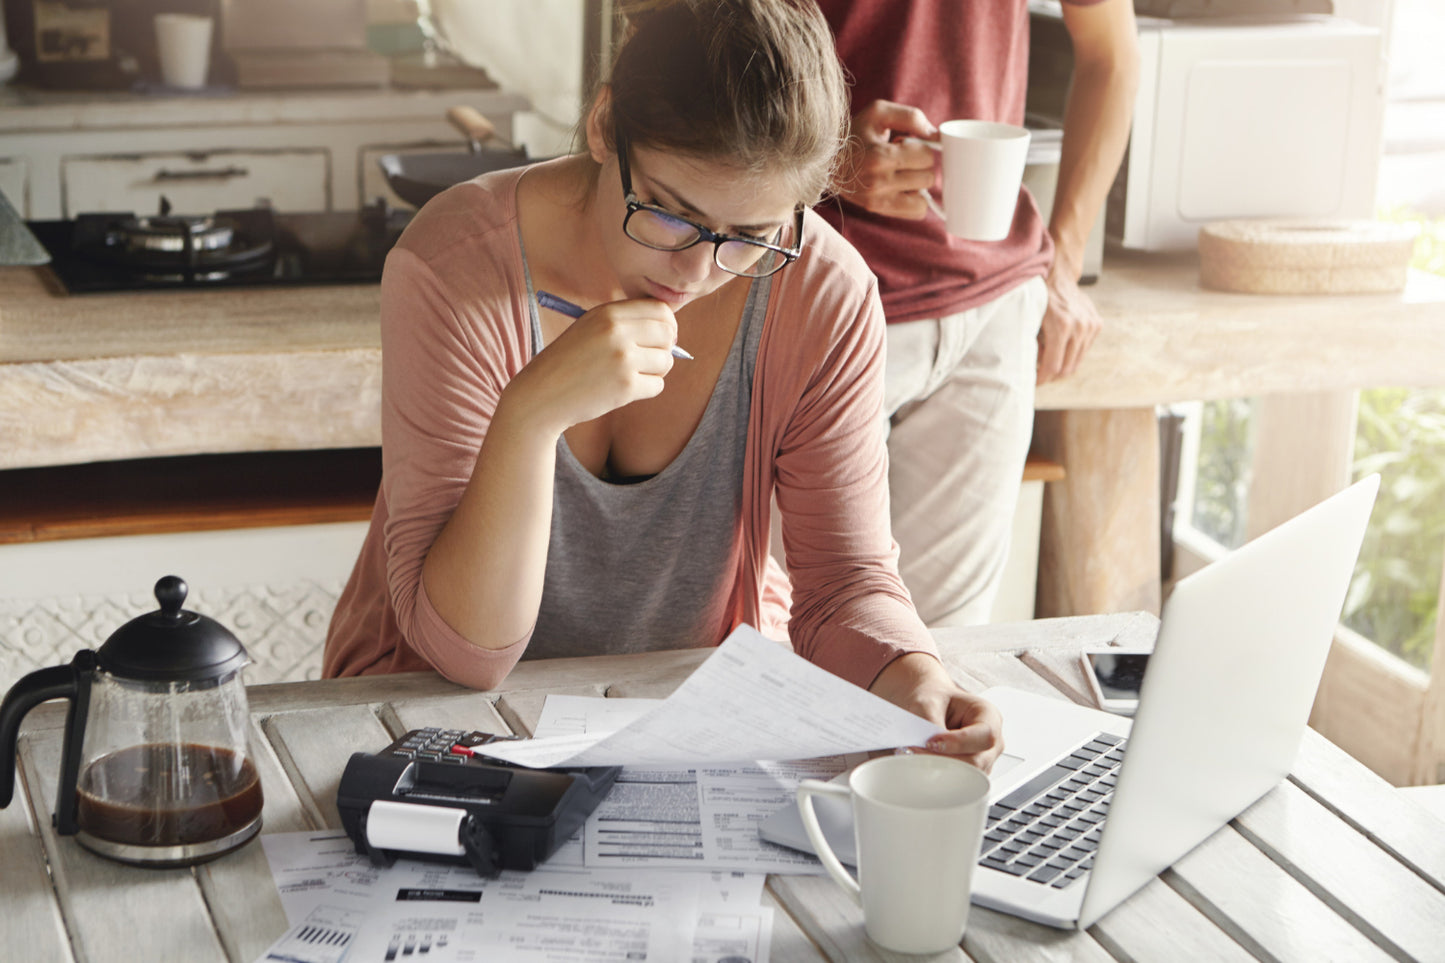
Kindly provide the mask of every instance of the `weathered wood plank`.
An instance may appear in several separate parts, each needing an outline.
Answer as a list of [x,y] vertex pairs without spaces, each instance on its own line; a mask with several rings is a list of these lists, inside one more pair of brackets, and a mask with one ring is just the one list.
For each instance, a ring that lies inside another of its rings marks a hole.
[[774,910],[771,936],[770,963],[819,963],[826,958],[820,949],[812,942],[785,908],[769,890],[764,888],[761,904]]
[[1318,801],[1438,888],[1445,889],[1445,834],[1440,831],[1440,821],[1427,810],[1403,796],[1392,786],[1342,750],[1315,732],[1306,730],[1290,779]]
[[[502,694],[496,706],[497,712],[515,734],[530,735],[535,731],[547,697],[552,692],[541,690],[524,690]],[[570,695],[590,697],[605,697],[606,689],[602,684],[563,687],[552,691],[560,695]]]
[[1019,656],[1011,653],[976,653],[960,654],[949,647],[942,650],[942,661],[951,673],[963,672],[977,680],[984,688],[1000,685],[1048,695],[1060,695],[1052,685],[1022,661]]
[[370,676],[248,686],[247,691],[248,704],[253,714],[259,716],[301,709],[323,709],[330,706],[345,706],[368,702],[379,703],[400,699],[434,697],[471,691],[460,685],[449,682],[435,672],[413,672],[381,676]]
[[893,953],[874,945],[865,935],[861,908],[829,877],[788,875],[769,877],[768,889],[829,960],[869,963],[959,963],[971,959],[960,949],[933,955],[908,955]]
[[[40,828],[63,914],[78,957],[90,963],[132,963],[139,960],[171,959],[197,963],[224,963],[226,956],[193,873],[188,868],[138,870],[85,851],[73,837],[58,837],[47,819]],[[20,737],[20,760],[36,811],[53,812],[62,748],[57,734]]]
[[[285,932],[287,921],[259,838],[255,838],[240,850],[196,867],[196,876],[211,912],[218,934],[230,959],[252,962]],[[261,779],[264,798],[262,833],[301,831],[321,826],[321,813],[310,811],[297,794],[267,738],[253,718],[250,740],[251,755]]]
[[[497,734],[511,734],[511,730],[497,711],[490,696],[482,692],[461,696],[451,695],[431,698],[398,700],[380,708],[380,718],[388,727],[396,729],[396,736],[416,728],[434,727],[467,731],[477,730]],[[387,744],[383,742],[374,746],[370,751],[379,751]]]
[[1445,895],[1293,785],[1288,782],[1266,796],[1239,816],[1234,824],[1241,834],[1331,907],[1389,951],[1402,958],[1445,960]]
[[371,706],[363,704],[278,713],[265,718],[262,725],[299,794],[308,795],[322,818],[324,828],[341,829],[336,795],[342,773],[352,752],[374,752],[388,744],[392,738]]
[[1056,929],[974,905],[963,945],[971,957],[983,963],[1025,963],[1029,961],[1060,963],[1104,963],[1116,958],[1086,932]]
[[1075,653],[1053,652],[1025,653],[1019,657],[1021,662],[1051,685],[1064,696],[1077,704],[1097,708],[1092,697],[1079,656]]
[[[0,913],[0,946],[24,949],[35,960],[70,963],[74,958],[57,899],[45,867],[45,859],[40,839],[32,825],[29,810],[30,801],[17,771],[15,793],[9,806],[0,811],[0,865],[3,869],[4,911]],[[50,810],[38,812],[35,819],[49,823]]]
[[1392,958],[1232,828],[1225,827],[1162,874],[1165,881],[1249,951],[1262,959],[1293,963],[1386,961]]
[[932,629],[932,633],[941,649],[954,649],[968,653],[1007,652],[1017,654],[1027,650],[1059,649],[1076,651],[1086,645],[1125,644],[1125,640],[1133,640],[1142,633],[1152,642],[1158,623],[1157,617],[1146,610],[1102,615],[1072,616],[964,627],[944,627]]
[[1121,960],[1141,960],[1177,961],[1207,960],[1213,963],[1242,963],[1256,959],[1248,951],[1160,879],[1156,878],[1089,929],[1089,933],[1110,952]]
[[688,678],[693,669],[678,667],[671,672],[646,678],[615,683],[606,686],[606,695],[610,698],[634,698],[663,699],[667,697]]

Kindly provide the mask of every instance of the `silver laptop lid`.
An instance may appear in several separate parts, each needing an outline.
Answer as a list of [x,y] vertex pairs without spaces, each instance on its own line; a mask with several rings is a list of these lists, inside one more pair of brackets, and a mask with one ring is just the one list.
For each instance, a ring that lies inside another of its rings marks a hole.
[[1380,481],[1374,474],[1249,543],[1219,561],[1177,583],[1165,607],[1159,637],[1145,679],[1131,737],[1080,914],[1079,927],[1086,928],[1274,787],[1292,767],[1330,647]]

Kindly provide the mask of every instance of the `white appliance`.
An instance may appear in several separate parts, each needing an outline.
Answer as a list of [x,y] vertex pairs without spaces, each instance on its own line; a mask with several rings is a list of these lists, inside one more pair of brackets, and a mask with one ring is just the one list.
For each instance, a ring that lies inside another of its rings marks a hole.
[[[1193,249],[1199,226],[1210,221],[1247,217],[1372,218],[1382,142],[1386,73],[1379,29],[1325,14],[1173,19],[1138,17],[1140,80],[1128,150],[1110,196],[1106,219],[1108,237],[1130,248],[1149,250]],[[1030,3],[1032,48],[1028,108],[1032,120],[1055,123],[1061,116],[1073,54],[1057,2]]]

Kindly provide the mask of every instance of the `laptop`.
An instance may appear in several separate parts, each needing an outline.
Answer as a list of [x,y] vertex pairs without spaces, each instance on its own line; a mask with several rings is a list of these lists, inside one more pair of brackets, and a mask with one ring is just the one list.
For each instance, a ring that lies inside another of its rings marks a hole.
[[[974,903],[1059,928],[1087,928],[1277,785],[1294,764],[1380,481],[1373,474],[1176,584],[1165,606],[1133,720],[1050,697],[999,686],[982,694],[1001,708],[1006,751],[994,768],[989,815],[974,883]],[[853,861],[852,817],[845,801],[815,796],[815,809],[840,859]],[[795,806],[786,806],[759,825],[763,839],[812,852]]]

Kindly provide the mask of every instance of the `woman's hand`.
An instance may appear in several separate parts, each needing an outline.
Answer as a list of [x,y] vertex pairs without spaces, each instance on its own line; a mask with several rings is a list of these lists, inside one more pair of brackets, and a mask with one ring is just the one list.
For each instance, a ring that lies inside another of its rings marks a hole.
[[571,426],[594,419],[634,401],[657,396],[674,362],[670,350],[677,338],[677,321],[671,309],[659,300],[641,299],[606,303],[585,312],[521,370],[504,391],[504,396],[526,399],[526,409],[558,435]]
[[953,681],[939,661],[928,653],[915,652],[903,655],[886,666],[870,687],[871,692],[943,727],[946,731],[931,738],[925,748],[936,753],[958,757],[987,773],[1003,749],[1001,713],[992,704],[964,690]]
[[935,181],[935,151],[920,141],[938,140],[938,131],[918,108],[879,99],[852,117],[849,139],[842,156],[835,185],[838,194],[865,209],[878,214],[916,220],[923,218],[929,211],[921,192],[930,189]]

